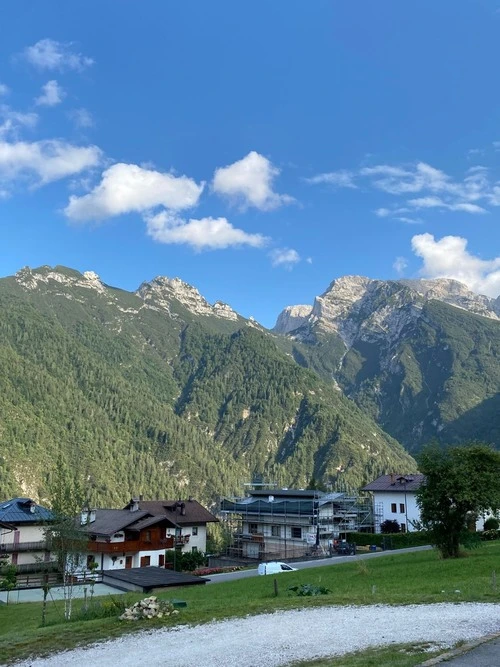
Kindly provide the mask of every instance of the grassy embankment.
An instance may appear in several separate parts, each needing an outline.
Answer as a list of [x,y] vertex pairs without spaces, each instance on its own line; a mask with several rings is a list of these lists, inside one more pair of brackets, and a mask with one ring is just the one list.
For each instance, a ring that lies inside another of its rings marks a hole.
[[[86,620],[79,619],[82,601],[75,601],[74,620],[68,623],[63,620],[61,603],[50,602],[46,626],[41,628],[41,603],[0,605],[0,662],[67,648],[97,640],[115,637],[125,632],[177,623],[199,623],[226,618],[290,608],[340,604],[399,604],[470,601],[500,602],[500,580],[497,588],[491,575],[499,565],[500,543],[488,543],[461,559],[442,561],[434,551],[417,552],[409,554],[394,554],[380,558],[299,571],[277,577],[279,589],[278,596],[274,595],[273,577],[258,577],[200,587],[186,588],[160,592],[159,598],[183,598],[189,604],[174,620],[142,622],[133,625],[120,622],[116,616]],[[317,597],[289,597],[287,587],[302,583],[320,584],[330,589],[330,594]],[[144,595],[128,594],[128,601],[140,600]],[[397,662],[393,664],[410,665],[417,662]],[[100,603],[108,605],[110,601],[103,598]]]

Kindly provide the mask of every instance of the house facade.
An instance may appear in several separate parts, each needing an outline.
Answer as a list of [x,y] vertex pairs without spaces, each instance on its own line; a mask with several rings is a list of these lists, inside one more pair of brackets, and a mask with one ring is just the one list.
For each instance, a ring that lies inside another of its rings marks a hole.
[[359,499],[344,493],[326,493],[315,490],[270,489],[250,491],[248,497],[236,499],[223,499],[220,512],[235,523],[233,544],[231,548],[231,555],[237,558],[268,560],[299,557],[314,553],[330,553],[335,540],[342,538],[347,532],[373,529],[371,503]]
[[420,511],[416,501],[416,493],[424,481],[424,475],[419,473],[403,474],[394,473],[381,476],[365,486],[360,490],[370,492],[372,498],[375,521],[374,525],[376,533],[380,533],[382,523],[387,520],[397,521],[402,532],[410,532],[418,530],[420,519]]
[[143,501],[139,499],[132,499],[124,509],[105,509],[83,510],[80,520],[80,529],[88,538],[77,568],[78,575],[86,575],[93,569],[105,571],[153,566],[166,567],[166,551],[174,549],[181,552],[195,551],[206,552],[206,523],[218,520],[194,499],[183,501]]
[[19,571],[33,571],[38,569],[41,563],[53,560],[46,537],[46,529],[54,519],[51,511],[29,498],[13,498],[0,503],[0,554],[4,555],[9,563],[17,566]]
[[187,500],[170,500],[148,501],[140,499],[137,502],[140,510],[149,512],[157,516],[166,516],[173,525],[167,529],[167,536],[174,538],[176,546],[183,552],[206,552],[207,530],[207,523],[219,522],[217,518],[203,506],[190,496]]

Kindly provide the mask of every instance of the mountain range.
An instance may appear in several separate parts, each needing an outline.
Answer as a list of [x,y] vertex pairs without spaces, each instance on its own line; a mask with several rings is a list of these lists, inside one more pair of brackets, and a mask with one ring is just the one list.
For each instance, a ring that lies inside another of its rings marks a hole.
[[386,471],[416,471],[412,455],[432,437],[452,442],[476,438],[500,444],[497,413],[500,346],[499,302],[474,294],[455,281],[379,281],[358,277],[339,278],[310,306],[290,306],[280,314],[273,332],[240,315],[224,303],[209,304],[195,288],[178,279],[159,277],[130,293],[104,284],[96,274],[59,267],[24,268],[12,277],[0,279],[0,443],[0,496],[26,495],[50,500],[63,476],[79,486],[93,504],[114,506],[137,492],[151,498],[193,495],[209,503],[219,495],[242,492],[244,482],[261,481],[301,488],[313,478],[336,488],[355,488]]

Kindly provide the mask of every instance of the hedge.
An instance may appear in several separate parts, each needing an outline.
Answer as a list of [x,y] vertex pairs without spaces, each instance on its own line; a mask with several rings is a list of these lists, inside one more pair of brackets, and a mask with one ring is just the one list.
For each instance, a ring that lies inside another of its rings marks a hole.
[[427,531],[416,531],[407,533],[385,534],[359,533],[347,533],[346,540],[351,543],[354,543],[359,546],[375,545],[382,548],[393,549],[397,549],[415,546],[419,546],[431,544],[431,540]]

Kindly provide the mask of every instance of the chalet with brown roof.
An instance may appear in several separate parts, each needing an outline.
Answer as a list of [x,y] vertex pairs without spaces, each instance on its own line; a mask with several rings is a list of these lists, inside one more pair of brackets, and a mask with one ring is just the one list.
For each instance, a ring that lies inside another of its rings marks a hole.
[[94,562],[98,571],[106,571],[150,566],[165,567],[165,551],[171,549],[206,552],[206,523],[218,520],[194,499],[173,501],[146,501],[134,498],[122,509],[101,509],[83,510],[80,519],[81,530],[88,535],[87,551],[83,556],[81,569],[82,573],[89,570]]

